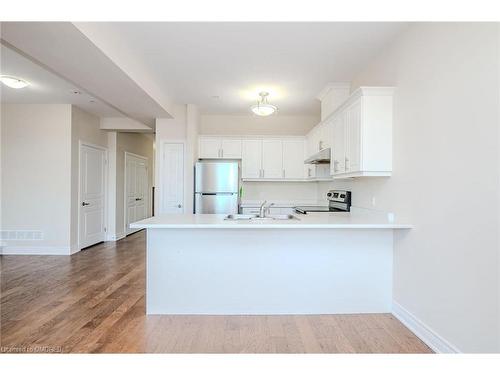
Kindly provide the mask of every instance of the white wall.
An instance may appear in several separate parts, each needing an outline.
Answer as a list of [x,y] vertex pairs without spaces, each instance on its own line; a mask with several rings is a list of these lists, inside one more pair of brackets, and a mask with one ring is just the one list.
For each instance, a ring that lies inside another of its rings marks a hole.
[[267,117],[262,117],[251,115],[201,115],[200,122],[200,134],[207,135],[305,135],[314,126],[320,122],[319,116],[286,116],[279,114]]
[[[466,352],[499,352],[500,348],[498,205],[499,149],[498,35],[497,24],[446,24],[416,24],[384,51],[353,81],[353,89],[361,85],[396,85],[393,140],[394,170],[392,178],[361,179],[332,185],[352,188],[354,205],[371,207],[372,196],[377,200],[375,208],[391,211],[415,225],[415,229],[396,234],[394,245],[394,300],[457,349]],[[319,184],[319,193],[328,188],[329,184]],[[463,205],[463,199],[474,198]]]
[[63,104],[2,104],[1,131],[2,148],[1,152],[2,172],[2,224],[4,230],[42,231],[43,240],[6,240],[6,252],[69,254],[71,242],[70,234],[71,188],[71,105]]
[[243,202],[254,201],[262,201],[266,200],[270,202],[276,201],[279,202],[299,202],[314,204],[317,199],[317,185],[313,182],[243,182],[243,193],[242,200]]
[[100,118],[68,104],[2,104],[1,113],[1,152],[2,184],[1,188],[2,216],[2,229],[12,231],[40,231],[43,235],[43,240],[5,240],[4,253],[35,254],[62,254],[67,255],[78,251],[78,236],[79,146],[81,142],[108,148],[108,239],[116,238],[117,233],[124,233],[124,156],[126,151],[145,156],[149,159],[150,187],[154,182],[153,178],[154,162],[154,137],[148,134],[107,132],[100,129]]

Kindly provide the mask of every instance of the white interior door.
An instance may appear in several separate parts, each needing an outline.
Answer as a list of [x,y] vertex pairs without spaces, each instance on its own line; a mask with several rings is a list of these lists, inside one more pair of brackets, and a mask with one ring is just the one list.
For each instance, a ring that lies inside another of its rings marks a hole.
[[126,234],[130,234],[140,229],[131,229],[129,224],[141,220],[142,220],[148,217],[148,196],[149,189],[148,178],[148,163],[146,158],[140,157],[126,153],[125,155],[126,181],[125,186],[126,208],[125,212],[126,228]]
[[161,213],[184,213],[184,143],[164,143],[163,148],[163,164],[161,176],[161,184],[160,188],[161,194]]
[[80,152],[80,195],[79,242],[80,248],[87,247],[105,240],[105,187],[106,165],[106,153],[104,150],[85,145],[81,145]]

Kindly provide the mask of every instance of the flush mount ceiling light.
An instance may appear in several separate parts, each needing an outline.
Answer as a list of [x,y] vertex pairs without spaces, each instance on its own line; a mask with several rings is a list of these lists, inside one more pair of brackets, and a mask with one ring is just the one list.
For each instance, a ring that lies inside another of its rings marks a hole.
[[261,98],[257,103],[251,107],[252,112],[257,115],[260,116],[267,116],[271,115],[276,112],[278,108],[276,106],[272,105],[267,102],[267,96],[270,94],[267,92],[260,92],[259,95]]
[[7,86],[13,88],[18,89],[26,87],[30,84],[26,81],[16,77],[4,75],[0,75],[0,82],[1,82]]

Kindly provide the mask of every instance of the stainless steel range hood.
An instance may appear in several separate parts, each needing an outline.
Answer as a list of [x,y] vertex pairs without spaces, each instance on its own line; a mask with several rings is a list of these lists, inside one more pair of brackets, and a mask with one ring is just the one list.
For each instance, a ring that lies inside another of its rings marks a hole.
[[304,161],[304,164],[329,164],[330,162],[331,154],[331,150],[330,148],[326,148],[311,156]]

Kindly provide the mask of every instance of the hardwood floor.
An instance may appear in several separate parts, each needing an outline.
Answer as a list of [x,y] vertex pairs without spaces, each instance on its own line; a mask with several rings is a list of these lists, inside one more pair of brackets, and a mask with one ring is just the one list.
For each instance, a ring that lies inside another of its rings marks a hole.
[[115,243],[111,242],[98,245],[69,257],[61,256],[1,256],[1,328],[0,345],[3,352],[132,352],[205,353],[430,353],[430,349],[390,314],[291,316],[145,316],[145,232],[139,232]]

